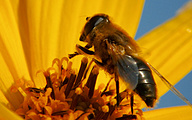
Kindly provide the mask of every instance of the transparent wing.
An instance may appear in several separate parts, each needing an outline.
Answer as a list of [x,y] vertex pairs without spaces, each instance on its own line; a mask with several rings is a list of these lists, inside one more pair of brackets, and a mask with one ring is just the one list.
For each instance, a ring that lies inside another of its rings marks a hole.
[[115,44],[112,43],[112,44],[107,41],[106,41],[108,48],[110,54],[111,54],[113,62],[116,66],[117,71],[119,76],[125,83],[128,89],[134,90],[136,87],[138,83],[138,77],[139,73],[138,68],[136,61],[131,57],[133,56],[127,55],[126,56],[125,49],[123,46]]
[[182,100],[187,103],[191,108],[192,106],[192,105],[188,100],[188,99],[183,96],[170,82],[157,71],[151,64],[147,63],[150,67],[161,79],[167,86],[170,90]]
[[117,70],[120,77],[126,84],[129,89],[134,90],[136,87],[138,83],[138,76],[139,72],[138,69],[137,64],[133,58],[131,56],[127,55],[119,55],[118,53],[117,58],[117,62],[116,60],[117,64],[116,62],[117,66]]

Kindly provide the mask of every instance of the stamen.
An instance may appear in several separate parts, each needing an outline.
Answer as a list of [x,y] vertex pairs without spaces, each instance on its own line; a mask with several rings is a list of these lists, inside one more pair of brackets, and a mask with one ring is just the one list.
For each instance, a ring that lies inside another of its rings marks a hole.
[[85,56],[81,61],[81,64],[79,72],[75,83],[75,86],[77,86],[80,82],[84,74],[84,72],[87,66],[88,60]]
[[73,97],[73,98],[70,109],[74,110],[77,105],[78,101],[80,97],[80,95],[82,92],[81,88],[76,88],[75,93],[76,93]]
[[86,85],[89,89],[90,88],[88,96],[90,99],[92,97],[94,92],[96,80],[99,73],[99,71],[97,67],[95,66],[94,66],[91,72]]
[[109,107],[107,105],[103,105],[105,106],[102,106],[102,111],[105,112],[105,113],[109,111]]
[[61,87],[66,84],[68,83],[69,79],[68,77],[65,77],[64,81],[62,83]]
[[46,76],[46,80],[47,84],[44,90],[45,90],[46,92],[47,88],[51,88],[52,89],[51,96],[52,99],[55,99],[55,96],[53,87],[52,82],[50,78],[50,76]]
[[[44,71],[43,72],[46,79],[46,86],[43,88],[35,88],[33,84],[29,85],[23,84],[23,81],[18,81],[16,85],[12,86],[13,91],[18,91],[15,89],[22,89],[26,93],[26,97],[24,101],[20,107],[16,111],[19,115],[26,119],[32,119],[36,118],[43,119],[47,118],[58,119],[64,119],[62,118],[68,119],[72,118],[77,120],[84,119],[91,119],[98,120],[102,119],[104,120],[112,118],[117,118],[118,120],[129,119],[140,116],[139,118],[142,118],[142,110],[138,108],[139,104],[140,104],[138,100],[134,99],[134,106],[131,111],[130,99],[131,101],[130,93],[133,91],[124,91],[119,94],[119,101],[120,105],[117,108],[116,89],[115,84],[112,82],[113,78],[110,79],[106,87],[95,88],[96,82],[100,80],[96,79],[99,73],[99,68],[95,65],[92,69],[90,73],[88,78],[83,78],[84,74],[91,66],[87,67],[88,61],[87,57],[81,60],[81,66],[77,75],[72,68],[72,62],[68,61],[68,58],[65,57],[60,60],[59,59],[55,59],[52,64],[53,66],[49,68],[46,71],[42,70],[37,73]],[[81,84],[83,79],[87,80],[86,84]],[[66,60],[65,66],[61,63]],[[18,83],[22,83],[22,84],[18,84]],[[18,90],[19,92],[22,90]],[[118,112],[118,116],[116,115]],[[103,83],[100,84],[103,85]]]
[[26,90],[30,92],[41,93],[39,92],[44,93],[45,93],[45,91],[37,88],[28,87]]
[[75,72],[73,71],[67,84],[67,86],[65,92],[66,98],[68,96],[70,91],[71,91],[73,85],[76,77]]
[[113,78],[111,78],[107,84],[105,88],[101,94],[101,96],[102,96],[107,93],[108,94],[106,91],[110,83]]
[[60,115],[63,116],[65,114],[67,114],[67,111],[60,111],[52,113],[52,116]]

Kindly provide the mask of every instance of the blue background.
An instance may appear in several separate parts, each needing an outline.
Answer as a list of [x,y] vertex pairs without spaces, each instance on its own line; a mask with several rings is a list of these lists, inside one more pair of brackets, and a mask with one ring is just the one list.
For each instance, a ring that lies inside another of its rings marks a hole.
[[[184,4],[188,2],[188,0],[146,0],[142,16],[140,23],[135,39],[137,39],[157,26],[163,23],[174,16],[179,8],[181,8]],[[186,105],[186,103],[184,102],[174,94],[170,91],[168,92],[160,98],[159,102],[155,108],[154,109],[162,108],[167,107],[183,105]],[[176,88],[192,103],[192,72],[189,73],[189,74],[185,76],[182,80],[175,85]]]

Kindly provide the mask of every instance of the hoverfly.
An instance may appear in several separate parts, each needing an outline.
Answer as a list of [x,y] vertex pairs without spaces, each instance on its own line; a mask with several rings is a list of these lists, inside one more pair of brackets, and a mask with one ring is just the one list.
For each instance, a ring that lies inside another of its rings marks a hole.
[[[77,51],[73,54],[69,54],[69,59],[77,55],[83,54],[88,55],[92,55],[94,56],[93,60],[96,64],[115,77],[117,93],[117,105],[119,105],[118,99],[119,89],[119,77],[126,83],[128,89],[135,91],[142,99],[148,107],[154,107],[154,104],[157,98],[157,91],[155,82],[152,74],[152,70],[159,76],[164,83],[168,86],[170,90],[189,105],[192,106],[190,102],[159,73],[154,67],[144,60],[138,55],[140,50],[135,40],[129,36],[126,32],[116,25],[111,22],[107,14],[98,14],[90,18],[88,17],[86,18],[87,22],[84,27],[82,33],[80,37],[80,41],[87,42],[87,46],[83,47],[77,44],[76,47]],[[94,51],[88,50],[94,46]]]

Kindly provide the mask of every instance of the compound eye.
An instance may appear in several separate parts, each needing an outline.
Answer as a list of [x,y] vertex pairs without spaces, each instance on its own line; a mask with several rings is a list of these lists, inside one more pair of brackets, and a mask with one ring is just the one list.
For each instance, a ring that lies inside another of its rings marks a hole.
[[98,15],[91,17],[92,18],[88,17],[86,18],[87,22],[84,28],[83,32],[81,36],[81,41],[84,41],[87,35],[98,25],[102,22],[109,22],[108,17],[107,17],[103,15]]
[[95,23],[94,26],[96,26],[104,20],[104,18],[100,17],[99,17]]
[[[102,16],[95,16],[91,18],[87,17],[86,20],[88,20],[88,21],[85,26],[84,29],[85,34],[88,35],[94,28],[95,27],[106,19],[106,18]],[[108,20],[106,20],[106,21],[107,21]]]

